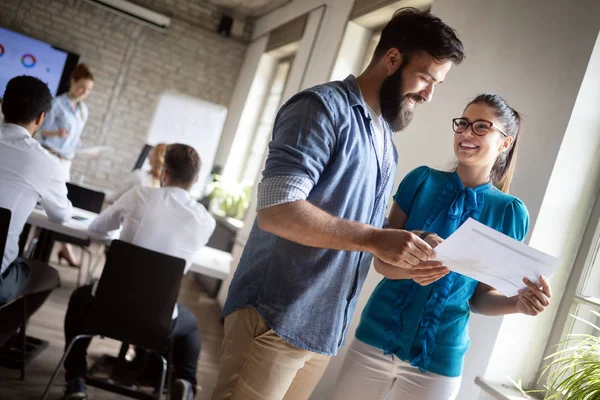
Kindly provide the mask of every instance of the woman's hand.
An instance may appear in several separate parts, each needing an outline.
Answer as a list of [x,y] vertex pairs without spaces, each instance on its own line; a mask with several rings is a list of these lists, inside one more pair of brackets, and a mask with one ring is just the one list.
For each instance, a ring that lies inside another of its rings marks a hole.
[[413,266],[409,269],[401,268],[388,264],[378,258],[374,258],[374,266],[377,271],[385,277],[392,280],[411,279],[422,286],[428,285],[440,279],[451,272],[438,261],[425,261]]
[[45,138],[56,137],[64,138],[68,137],[70,132],[67,129],[63,128],[58,128],[60,129],[52,130],[44,130],[41,135]]
[[443,239],[436,234],[434,233],[430,233],[432,234],[427,235],[425,239],[426,244],[427,243],[434,249],[440,244],[444,241]]
[[527,287],[519,290],[519,295],[517,305],[518,312],[527,315],[535,316],[542,312],[547,307],[550,305],[550,298],[552,297],[550,284],[548,282],[542,275],[540,279],[541,288],[539,285],[532,282],[527,278],[523,278],[523,281]]

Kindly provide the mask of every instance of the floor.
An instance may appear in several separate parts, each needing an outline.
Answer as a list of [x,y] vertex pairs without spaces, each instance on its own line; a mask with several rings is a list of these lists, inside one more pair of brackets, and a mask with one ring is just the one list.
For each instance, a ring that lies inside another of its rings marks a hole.
[[[25,381],[19,381],[19,371],[0,368],[0,400],[25,399],[40,399],[53,371],[60,359],[64,348],[63,322],[69,297],[76,286],[77,270],[51,262],[58,270],[61,278],[62,286],[54,291],[44,305],[32,318],[28,327],[28,334],[49,341],[50,346],[27,366]],[[198,364],[197,379],[200,389],[195,400],[209,400],[217,378],[223,328],[219,318],[220,309],[216,300],[208,297],[192,275],[188,274],[184,279],[178,300],[187,306],[195,314],[201,330],[202,340],[201,355]],[[88,362],[92,362],[104,353],[117,355],[120,343],[107,339],[94,339],[89,349]],[[90,400],[126,399],[127,398],[94,388],[88,388],[88,396]],[[49,396],[50,400],[61,399],[63,392],[64,374],[60,372]]]

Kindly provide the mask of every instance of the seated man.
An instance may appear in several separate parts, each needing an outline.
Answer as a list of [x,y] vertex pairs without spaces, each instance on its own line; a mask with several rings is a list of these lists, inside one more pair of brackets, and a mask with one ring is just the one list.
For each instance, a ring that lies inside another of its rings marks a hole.
[[[193,148],[182,144],[171,144],[166,150],[163,170],[161,174],[161,188],[136,188],[128,191],[94,220],[88,229],[93,237],[106,237],[112,231],[122,228],[120,239],[142,247],[187,260],[185,272],[189,269],[193,255],[206,244],[215,228],[215,221],[204,207],[191,198],[189,190],[197,180],[200,167],[200,157]],[[170,335],[174,340],[174,360],[176,381],[173,387],[172,399],[192,399],[196,391],[196,371],[200,350],[200,334],[195,317],[188,308],[178,303],[175,307]],[[79,340],[72,349],[64,364],[66,372],[66,399],[79,399],[87,397],[84,379],[87,370],[86,353],[90,340]],[[65,319],[65,333],[66,345],[83,330],[83,323],[87,310],[93,299],[93,289],[91,285],[79,288],[72,294]]]
[[[71,203],[67,198],[67,190],[58,160],[41,147],[32,137],[38,130],[51,106],[52,96],[46,84],[36,78],[29,76],[18,76],[8,82],[3,98],[2,107],[4,122],[0,127],[0,207],[11,210],[11,219],[0,271],[0,304],[7,303],[20,295],[27,296],[27,312],[29,317],[39,308],[58,283],[58,272],[49,266],[38,262],[27,262],[18,257],[19,249],[19,235],[36,204],[39,200],[50,219],[61,222],[71,217],[72,209]],[[0,326],[0,345],[5,343],[22,321],[20,313],[14,317],[4,314]]]

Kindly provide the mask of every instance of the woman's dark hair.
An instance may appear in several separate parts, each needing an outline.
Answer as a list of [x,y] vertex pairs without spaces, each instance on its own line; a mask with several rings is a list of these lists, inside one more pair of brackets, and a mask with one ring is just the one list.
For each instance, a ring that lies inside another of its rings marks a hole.
[[440,19],[427,12],[420,11],[414,8],[402,8],[397,11],[382,31],[380,40],[374,52],[373,60],[378,60],[386,54],[390,49],[395,48],[400,52],[409,56],[413,53],[421,51],[427,52],[438,62],[449,60],[456,64],[460,64],[466,56],[462,42],[458,38],[455,30],[447,25]]
[[86,64],[78,64],[75,68],[71,74],[71,79],[76,82],[82,79],[87,79],[93,81],[94,81],[94,77],[89,68]]
[[521,129],[521,115],[515,110],[500,96],[496,94],[480,94],[468,104],[466,108],[473,104],[483,104],[493,109],[496,116],[500,121],[504,132],[513,139],[510,149],[500,154],[496,160],[491,172],[491,180],[496,187],[503,192],[509,193],[510,186],[512,181],[516,165],[518,148]]
[[22,75],[11,79],[7,84],[3,98],[1,107],[5,122],[16,124],[28,124],[36,120],[40,114],[49,112],[51,108],[53,98],[47,85],[36,77]]
[[164,167],[172,182],[189,188],[192,185],[200,170],[201,163],[199,155],[194,148],[184,144],[175,143],[167,146],[164,158]]

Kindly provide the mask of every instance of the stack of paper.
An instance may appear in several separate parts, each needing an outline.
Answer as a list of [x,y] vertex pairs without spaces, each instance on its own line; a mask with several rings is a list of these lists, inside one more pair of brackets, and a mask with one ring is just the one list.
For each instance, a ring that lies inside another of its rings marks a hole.
[[538,282],[541,275],[548,277],[557,270],[560,265],[560,259],[534,249],[472,219],[469,219],[445,241],[435,248],[436,260],[440,261],[452,271],[465,275],[493,287],[509,298],[518,294],[518,290],[525,287],[522,278],[526,277],[533,282]]

